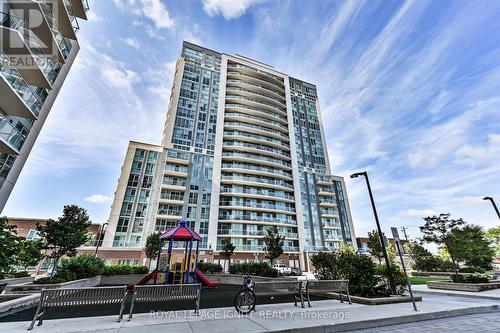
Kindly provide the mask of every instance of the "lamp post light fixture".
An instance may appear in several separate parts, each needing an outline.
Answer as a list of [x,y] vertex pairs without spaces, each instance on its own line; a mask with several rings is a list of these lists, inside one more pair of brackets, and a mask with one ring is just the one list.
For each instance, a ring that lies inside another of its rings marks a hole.
[[488,196],[489,197],[484,197],[483,200],[489,200],[492,204],[496,212],[499,219],[500,219],[500,213],[498,208],[493,198]]
[[379,238],[380,243],[382,246],[382,250],[386,265],[387,272],[391,288],[393,294],[396,295],[396,288],[393,275],[390,266],[388,255],[385,247],[385,243],[383,238],[383,234],[380,225],[376,208],[369,180],[368,175],[366,171],[352,174],[349,178],[356,178],[360,176],[364,176],[367,186],[374,215],[377,227]]
[[95,252],[95,257],[97,257],[99,246],[100,248],[101,243],[101,239],[105,233],[105,226],[109,225],[108,224],[107,222],[103,224],[99,230],[98,236],[96,242],[97,240]]

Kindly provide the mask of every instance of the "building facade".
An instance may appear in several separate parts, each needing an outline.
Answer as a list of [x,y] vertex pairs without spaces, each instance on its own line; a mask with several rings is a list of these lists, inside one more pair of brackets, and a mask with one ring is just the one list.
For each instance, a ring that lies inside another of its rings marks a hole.
[[236,248],[232,261],[265,261],[263,238],[269,228],[277,227],[279,233],[285,237],[284,254],[280,259],[287,264],[307,269],[308,253],[324,249],[335,250],[344,242],[355,246],[352,221],[343,178],[331,174],[316,87],[277,71],[270,66],[239,55],[229,55],[184,42],[182,52],[177,62],[161,146],[130,142],[112,207],[104,242],[103,249],[121,248],[128,251],[135,249],[138,257],[148,235],[156,231],[164,231],[176,225],[179,219],[184,218],[202,237],[202,256],[218,262],[224,242],[229,240]]
[[79,46],[76,35],[79,29],[78,19],[87,19],[86,12],[88,8],[87,0],[0,0],[0,114],[0,212],[2,211],[25,163],[68,73],[79,50]]

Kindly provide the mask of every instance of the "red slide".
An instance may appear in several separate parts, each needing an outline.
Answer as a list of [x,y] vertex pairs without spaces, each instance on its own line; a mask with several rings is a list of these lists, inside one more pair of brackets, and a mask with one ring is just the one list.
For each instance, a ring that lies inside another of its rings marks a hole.
[[156,276],[156,270],[153,270],[152,272],[147,275],[142,279],[138,282],[137,281],[136,285],[143,285],[145,284],[152,279],[154,279]]
[[197,268],[196,273],[196,274],[202,285],[209,287],[218,287],[219,283],[217,282],[213,282],[209,281],[205,275],[199,270]]

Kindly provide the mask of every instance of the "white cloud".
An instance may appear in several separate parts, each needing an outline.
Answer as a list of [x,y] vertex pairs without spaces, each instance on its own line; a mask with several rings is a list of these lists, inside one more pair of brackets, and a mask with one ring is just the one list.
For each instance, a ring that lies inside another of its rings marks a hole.
[[96,204],[100,204],[111,203],[113,199],[113,197],[104,195],[102,194],[94,194],[84,198],[84,201],[90,203]]
[[135,39],[131,37],[127,37],[127,38],[121,40],[122,42],[131,47],[135,49],[139,49],[140,47],[140,46],[139,42]]
[[116,67],[110,64],[107,64],[102,66],[102,74],[109,84],[119,88],[125,88],[132,89],[132,85],[140,79],[137,73],[133,71],[128,69],[124,69]]
[[457,162],[463,164],[476,165],[480,165],[492,163],[496,163],[500,162],[500,134],[490,134],[489,137],[488,143],[478,146],[466,145],[458,149],[455,154],[457,158]]
[[87,12],[87,20],[90,22],[100,22],[104,20],[96,13],[96,12],[92,10],[92,11]]
[[113,0],[113,1],[117,7],[123,10],[129,10],[136,15],[142,15],[150,19],[154,23],[156,28],[161,29],[172,29],[175,27],[175,23],[170,14],[165,4],[160,0]]
[[266,0],[202,0],[203,4],[203,9],[208,15],[212,17],[217,15],[221,13],[226,20],[236,19],[240,17],[252,6],[256,5],[265,1]]

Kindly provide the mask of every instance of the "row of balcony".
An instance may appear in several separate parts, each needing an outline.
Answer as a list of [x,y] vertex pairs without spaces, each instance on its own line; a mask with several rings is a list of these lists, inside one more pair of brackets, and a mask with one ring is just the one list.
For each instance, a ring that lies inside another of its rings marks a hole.
[[223,144],[223,148],[234,147],[248,148],[263,152],[268,152],[281,157],[281,158],[290,160],[290,156],[289,152],[286,152],[280,149],[273,148],[268,146],[258,144],[242,142],[238,141],[225,141]]
[[227,214],[223,211],[219,216],[219,222],[232,221],[242,221],[257,222],[269,224],[297,225],[297,221],[293,218],[291,216],[287,216],[283,214],[283,218],[274,217],[270,217],[262,215],[258,215],[258,213],[254,214]]
[[258,209],[265,210],[270,210],[274,211],[276,210],[281,211],[284,213],[295,213],[295,206],[292,204],[288,204],[281,202],[276,203],[274,202],[249,199],[245,200],[246,199],[241,199],[233,198],[232,200],[222,199],[220,200],[219,204],[221,207],[225,207],[238,208],[242,209],[243,207],[248,208]]
[[246,89],[238,86],[233,86],[229,85],[226,87],[226,91],[234,93],[237,92],[248,95],[256,97],[266,101],[265,105],[266,104],[270,105],[273,104],[273,105],[286,113],[286,104],[282,99],[270,96],[255,90]]
[[269,110],[237,103],[232,103],[228,101],[225,105],[226,110],[231,110],[229,111],[243,113],[246,115],[249,115],[249,118],[258,120],[263,121],[267,121],[267,119],[272,120],[276,126],[282,125],[282,128],[289,130],[287,125],[288,123],[287,117],[276,113],[271,113]]
[[[241,245],[235,244],[235,252],[240,252],[238,251],[247,252],[260,252],[264,251],[264,245]],[[287,253],[290,252],[299,252],[299,247],[297,246],[285,246],[287,245],[283,246],[283,251]],[[224,247],[223,244],[219,243],[221,244],[217,244],[217,251],[222,251]]]
[[284,86],[284,83],[283,78],[278,77],[274,75],[245,65],[237,63],[230,62],[227,67],[233,69],[238,69],[252,74],[269,80],[280,86]]
[[260,135],[238,130],[225,130],[224,133],[224,137],[232,137],[247,138],[251,140],[253,140],[257,142],[264,142],[268,143],[285,150],[289,151],[290,149],[287,143],[286,143],[281,140],[270,137],[264,135]]
[[236,195],[234,196],[242,195],[242,196],[246,195],[251,196],[263,196],[289,200],[290,201],[294,201],[294,196],[288,192],[271,189],[257,188],[252,187],[234,186],[223,186],[220,191],[221,195],[227,193],[231,193]]
[[[270,162],[273,166],[275,165],[288,168],[286,169],[291,169],[291,164],[290,162],[279,159],[261,155],[252,154],[241,152],[233,151],[231,152],[223,151],[222,157],[228,160],[233,159],[247,159],[251,163],[253,160],[261,162]],[[247,160],[242,160],[246,162]]]
[[[247,230],[227,229],[219,229],[218,231],[218,235],[244,236],[249,236],[262,237],[266,235],[267,234],[265,230]],[[282,231],[278,231],[278,234],[287,238],[296,239],[298,238],[298,233],[288,232]]]
[[250,90],[274,99],[276,99],[282,102],[282,104],[286,104],[286,100],[284,95],[258,83],[242,80],[238,78],[227,78],[226,83],[227,87],[238,87]]
[[265,126],[238,121],[225,121],[224,126],[226,128],[246,130],[249,129],[253,129],[252,133],[259,133],[264,135],[271,136],[284,140],[289,141],[288,135],[279,130],[275,130]]
[[260,77],[249,72],[238,71],[234,70],[228,70],[227,75],[228,80],[231,79],[235,79],[246,82],[250,82],[254,83],[283,97],[284,97],[285,93],[284,84],[278,84],[272,83]]
[[[76,32],[79,28],[76,16],[85,19],[88,8],[87,0],[45,0],[27,1],[5,0],[0,10],[4,10],[9,12],[0,12],[0,38],[1,42],[0,57],[0,108],[5,116],[0,117],[0,153],[18,155],[26,139],[26,133],[19,132],[9,121],[9,116],[25,118],[31,121],[36,120],[40,114],[42,107],[60,72],[71,50],[72,45],[70,40],[76,40]],[[27,13],[24,17],[16,16],[21,13]]]
[[289,183],[282,180],[264,177],[256,177],[237,174],[233,174],[229,175],[223,175],[221,176],[221,180],[239,181],[256,183],[261,184],[270,185],[274,185],[282,187],[289,189],[293,189],[293,185]]
[[234,169],[249,170],[271,174],[285,177],[290,179],[292,178],[292,174],[291,172],[280,169],[279,169],[268,167],[262,165],[258,165],[243,163],[235,162],[229,163],[226,162],[222,163],[222,168],[225,169]]
[[277,115],[283,116],[287,117],[286,109],[278,107],[272,103],[264,101],[261,99],[243,96],[238,93],[240,92],[232,92],[230,91],[226,93],[226,100],[234,100],[238,103],[246,103],[250,105],[256,105],[258,109],[263,110],[265,109],[271,112],[276,112]]

